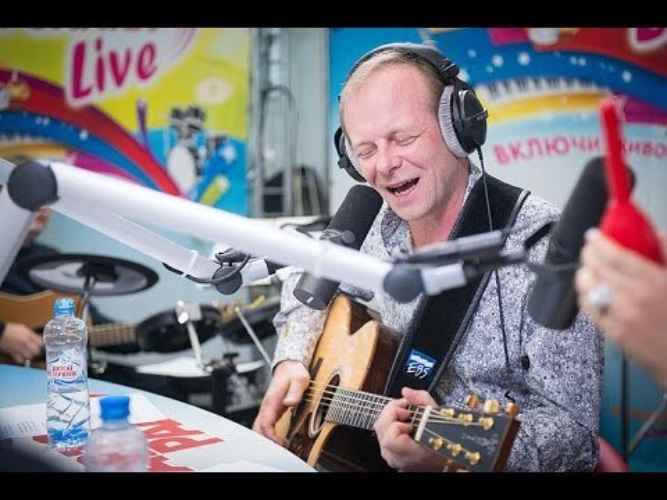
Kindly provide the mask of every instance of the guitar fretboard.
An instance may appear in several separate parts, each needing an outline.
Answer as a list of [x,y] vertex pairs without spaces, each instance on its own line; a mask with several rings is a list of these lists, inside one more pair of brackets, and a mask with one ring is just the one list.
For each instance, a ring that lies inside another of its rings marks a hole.
[[[367,430],[372,430],[377,419],[384,408],[392,399],[387,397],[371,393],[341,388],[336,388],[333,393],[325,419],[326,420],[335,423]],[[419,414],[418,407],[410,406],[408,409],[412,411],[413,417],[413,425]]]
[[109,324],[97,325],[89,328],[89,342],[92,347],[104,347],[135,342],[135,325],[130,323],[111,323]]

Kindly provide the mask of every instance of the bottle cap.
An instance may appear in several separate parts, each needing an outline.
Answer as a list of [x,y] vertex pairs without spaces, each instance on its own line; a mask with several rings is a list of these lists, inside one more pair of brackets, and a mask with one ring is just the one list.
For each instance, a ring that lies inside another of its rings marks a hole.
[[74,314],[75,309],[75,305],[74,300],[70,297],[62,297],[56,299],[54,303],[54,310],[53,308],[55,314]]
[[107,396],[100,399],[101,416],[102,420],[118,420],[127,418],[129,415],[129,396],[125,395],[116,395],[112,396]]

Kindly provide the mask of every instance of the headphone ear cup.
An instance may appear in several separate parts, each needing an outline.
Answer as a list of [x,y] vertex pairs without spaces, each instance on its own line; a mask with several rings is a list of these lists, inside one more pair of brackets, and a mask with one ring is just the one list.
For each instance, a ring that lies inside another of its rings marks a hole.
[[470,86],[457,79],[454,84],[445,87],[440,103],[439,114],[440,125],[445,142],[452,153],[458,157],[465,157],[483,145],[486,139],[487,126],[486,119],[488,114]]
[[444,89],[440,101],[438,115],[441,131],[446,145],[450,152],[455,156],[461,158],[467,157],[469,152],[464,149],[458,137],[458,133],[454,126],[455,120],[453,106],[454,93],[455,87],[452,85],[447,85]]
[[488,113],[484,108],[474,92],[467,84],[462,84],[460,87],[457,83],[456,87],[458,98],[458,109],[460,115],[458,119],[454,110],[454,127],[457,131],[457,135],[464,149],[470,153],[480,147],[485,143],[487,130],[487,121]]
[[365,183],[366,181],[357,170],[354,164],[354,156],[347,153],[347,151],[350,151],[349,143],[340,126],[334,134],[334,142],[339,158],[337,163],[339,167],[343,169],[355,180],[359,182]]

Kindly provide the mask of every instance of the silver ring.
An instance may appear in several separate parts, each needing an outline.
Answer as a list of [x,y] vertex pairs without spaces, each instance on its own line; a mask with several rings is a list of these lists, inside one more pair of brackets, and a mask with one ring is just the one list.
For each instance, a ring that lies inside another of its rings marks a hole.
[[613,291],[611,287],[605,284],[600,284],[588,292],[587,297],[588,302],[601,314],[604,314],[610,307],[613,295]]
[[24,367],[29,367],[27,368],[31,367],[31,359],[27,358],[24,361]]

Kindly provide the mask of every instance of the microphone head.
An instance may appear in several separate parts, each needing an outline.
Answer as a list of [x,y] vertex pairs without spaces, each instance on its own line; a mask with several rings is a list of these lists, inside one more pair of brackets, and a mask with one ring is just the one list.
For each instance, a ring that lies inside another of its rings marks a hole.
[[[603,157],[595,157],[588,162],[572,192],[552,233],[543,266],[539,266],[537,275],[528,304],[528,312],[536,322],[548,328],[557,329],[565,329],[570,327],[578,312],[577,297],[573,282],[581,249],[584,243],[584,236],[587,230],[599,225],[608,204],[608,193],[605,163]],[[634,185],[634,175],[630,170],[630,186]]]
[[[359,250],[369,231],[383,203],[382,197],[371,187],[358,184],[351,188],[327,228],[323,232],[320,239],[331,237],[331,241],[353,249]],[[293,292],[295,297],[303,304],[313,309],[323,310],[327,307],[337,290],[340,283],[335,281],[316,277],[308,273],[304,273],[299,280]]]
[[578,261],[579,252],[583,245],[585,232],[590,228],[598,226],[608,203],[608,192],[606,180],[606,167],[603,157],[596,157],[589,161],[584,168],[570,196],[552,233],[546,263],[554,265]]
[[376,217],[382,205],[383,200],[380,194],[371,187],[364,185],[354,185],[348,192],[345,198],[325,231],[333,231],[340,233],[351,232],[354,236],[354,241],[344,244],[350,248],[359,249],[368,233],[372,224]]

